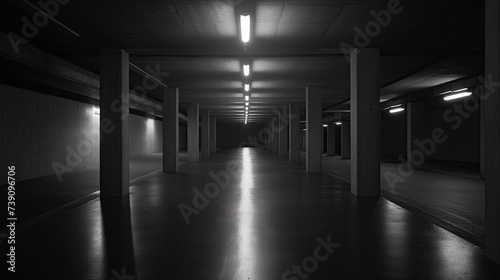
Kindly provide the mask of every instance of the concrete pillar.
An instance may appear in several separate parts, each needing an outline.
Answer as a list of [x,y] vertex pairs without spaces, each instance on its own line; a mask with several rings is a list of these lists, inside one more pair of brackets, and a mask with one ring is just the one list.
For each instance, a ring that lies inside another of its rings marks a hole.
[[201,114],[201,155],[204,156],[210,156],[210,112],[208,111],[202,111]]
[[271,119],[270,126],[272,133],[272,149],[273,153],[279,153],[279,121],[278,117],[274,117]]
[[216,116],[211,116],[210,119],[210,152],[212,153],[216,153],[217,147],[216,130],[217,120]]
[[500,264],[500,174],[499,170],[500,164],[500,103],[500,87],[497,85],[500,80],[500,4],[499,0],[486,0],[486,24],[485,22],[486,29],[485,36],[486,40],[485,63],[485,73],[486,81],[492,80],[494,83],[485,85],[486,91],[484,95],[487,99],[485,103],[485,159],[486,190],[485,243],[486,256]]
[[351,157],[351,125],[350,121],[343,121],[341,125],[341,159],[350,159]]
[[300,162],[301,139],[300,120],[300,103],[294,103],[289,103],[289,161],[294,163]]
[[334,124],[329,124],[327,128],[327,155],[330,156],[335,156],[336,152],[335,145],[336,147],[336,125]]
[[357,196],[380,196],[380,155],[381,151],[380,132],[380,106],[379,49],[364,49],[362,50],[356,50],[351,53],[351,139],[351,193]]
[[306,170],[309,172],[321,172],[322,168],[322,132],[323,128],[322,123],[322,110],[321,87],[308,87],[306,90],[306,128],[307,126],[306,135]]
[[189,103],[188,108],[188,124],[187,131],[188,153],[188,162],[199,162],[199,104],[195,102],[192,103]]
[[415,169],[425,169],[425,154],[421,150],[415,143],[416,139],[421,141],[426,138],[425,129],[425,103],[421,102],[408,102],[406,110],[407,110],[407,159],[409,164]]
[[174,173],[178,172],[179,160],[179,92],[178,88],[166,88],[163,93],[163,172],[168,173]]
[[285,106],[284,111],[280,113],[279,118],[279,155],[282,156],[288,156],[288,122],[289,124],[288,117],[288,110]]
[[[485,150],[486,142],[485,135],[486,125],[485,120],[486,122],[485,113],[485,100],[481,100],[480,103],[480,157],[480,178],[485,181],[486,163],[486,148]],[[481,94],[485,94],[485,87],[481,86]]]
[[[129,195],[129,82],[129,55],[124,50],[118,49],[108,49],[100,51],[100,130],[101,134],[100,145],[100,196],[121,197]],[[119,110],[115,110],[118,106]]]

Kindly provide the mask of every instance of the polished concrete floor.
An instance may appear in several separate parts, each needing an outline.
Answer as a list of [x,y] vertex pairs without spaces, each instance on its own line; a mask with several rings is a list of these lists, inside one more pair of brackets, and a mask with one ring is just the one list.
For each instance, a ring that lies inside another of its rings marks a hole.
[[[95,199],[68,211],[50,216],[17,232],[17,271],[19,277],[30,275],[40,279],[236,279],[243,280],[268,279],[500,279],[500,266],[487,260],[482,249],[383,198],[362,199],[351,196],[348,184],[325,174],[307,174],[301,164],[291,164],[270,153],[244,148],[239,150],[223,151],[198,163],[188,163],[181,166],[179,174],[157,174],[132,183],[130,199]],[[206,187],[206,197],[199,198]],[[184,209],[185,218],[180,209]],[[5,250],[5,241],[1,245]]]
[[[485,185],[478,175],[471,175],[471,172],[453,172],[434,169],[430,170],[415,170],[410,176],[404,176],[398,172],[399,164],[387,163],[381,163],[381,186],[383,195],[423,212],[436,219],[440,224],[480,245],[484,245],[485,219]],[[323,156],[323,170],[327,173],[342,179],[350,183],[350,160],[343,160],[338,157]],[[401,176],[405,181],[394,183],[391,178],[396,178],[392,175]]]

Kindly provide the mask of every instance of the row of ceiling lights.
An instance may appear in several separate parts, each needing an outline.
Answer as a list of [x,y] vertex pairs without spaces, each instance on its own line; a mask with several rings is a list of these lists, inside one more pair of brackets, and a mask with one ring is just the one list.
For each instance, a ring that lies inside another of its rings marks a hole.
[[[467,88],[462,88],[464,89],[446,91],[438,95],[446,95],[446,96],[442,98],[446,101],[449,101],[458,99],[468,97],[472,95],[472,92]],[[401,105],[395,105],[397,106],[392,106],[389,112],[392,114],[401,112],[405,111],[405,108]]]
[[[251,22],[250,15],[241,15],[240,18],[241,33],[241,37],[242,41],[246,44],[250,41],[250,30]],[[248,124],[250,93],[249,94],[250,89],[250,84],[245,82],[244,86],[245,96],[244,94],[245,102],[245,124]],[[245,77],[251,76],[250,75],[250,66],[249,64],[245,64],[244,66],[243,64],[243,73]]]

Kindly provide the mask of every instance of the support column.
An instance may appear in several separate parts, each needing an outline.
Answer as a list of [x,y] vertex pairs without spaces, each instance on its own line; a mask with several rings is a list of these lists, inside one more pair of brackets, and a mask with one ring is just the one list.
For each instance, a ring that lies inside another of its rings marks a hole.
[[351,157],[351,125],[350,121],[343,121],[341,125],[341,159],[350,159]]
[[308,87],[306,90],[306,121],[307,125],[306,136],[306,170],[309,172],[321,172],[322,168],[322,132],[323,128],[322,123],[322,110],[321,87]]
[[422,141],[426,137],[425,132],[425,103],[421,102],[408,102],[407,105],[407,160],[410,165],[415,169],[419,170],[425,168],[425,157],[424,153],[416,152],[421,150],[415,143],[416,139]]
[[336,133],[336,125],[334,124],[329,124],[327,128],[327,155],[330,156],[335,156],[336,152],[335,145],[336,147],[336,139],[335,141]]
[[282,156],[288,156],[288,122],[289,124],[288,117],[288,110],[285,106],[284,111],[279,114],[279,155]]
[[351,139],[351,193],[357,196],[380,196],[380,191],[380,102],[379,69],[379,49],[365,49],[361,50],[357,49],[351,53]]
[[212,153],[216,153],[217,147],[216,130],[217,120],[216,116],[211,116],[210,119],[210,152]]
[[272,136],[272,149],[273,153],[279,153],[279,121],[278,117],[274,117],[271,119],[270,128],[271,126]]
[[485,238],[485,248],[487,257],[500,264],[500,174],[499,170],[500,164],[500,129],[499,125],[500,121],[500,88],[497,84],[500,80],[500,2],[496,0],[486,0],[486,24],[485,22],[486,29],[485,36],[486,40],[485,63],[485,77],[487,81],[491,80],[494,83],[485,85],[485,95],[483,95],[486,100],[485,105],[485,169],[486,181],[485,185],[486,189]]
[[210,112],[208,111],[202,111],[201,114],[201,152],[202,156],[210,156]]
[[300,154],[301,146],[300,148],[301,141],[300,118],[300,103],[289,103],[289,161],[295,163],[300,162]]
[[188,108],[188,124],[187,131],[188,153],[188,162],[199,162],[199,104],[194,102],[193,103],[189,103]]
[[[100,51],[100,130],[101,134],[100,145],[100,196],[117,197],[128,196],[129,192],[129,80],[129,55],[124,50],[118,49],[108,49]],[[116,110],[118,105],[119,110]]]
[[168,173],[174,173],[178,172],[179,160],[179,92],[178,88],[166,88],[163,93],[163,172]]

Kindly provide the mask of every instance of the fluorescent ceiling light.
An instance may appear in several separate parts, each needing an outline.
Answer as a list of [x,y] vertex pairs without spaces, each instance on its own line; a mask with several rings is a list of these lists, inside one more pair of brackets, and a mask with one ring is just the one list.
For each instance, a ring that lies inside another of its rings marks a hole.
[[323,127],[328,127],[328,124],[323,124]]
[[241,33],[242,41],[245,43],[249,42],[250,38],[250,32],[251,22],[250,15],[245,15],[247,16],[241,15],[240,17],[241,29]]
[[342,124],[342,122],[336,122],[335,124],[338,126]]
[[93,108],[93,114],[100,115],[100,108],[94,107]]
[[245,76],[249,76],[250,74],[250,67],[249,65],[245,65],[243,66],[244,74]]
[[395,108],[390,110],[390,113],[396,113],[401,112],[405,110],[405,108],[401,107],[397,108]]
[[460,92],[460,93],[449,95],[444,97],[445,102],[446,101],[462,98],[467,97],[472,95],[472,92]]
[[247,107],[245,107],[245,110],[248,111],[250,109]]
[[247,101],[249,101],[249,97],[250,98],[247,94],[245,97],[246,102]]
[[245,102],[245,106],[249,106],[249,105],[248,101],[246,104]]
[[247,91],[247,93],[250,89],[250,85],[249,84],[245,84],[245,91]]

